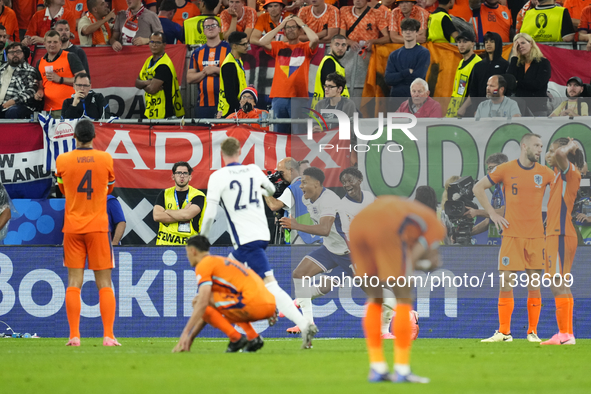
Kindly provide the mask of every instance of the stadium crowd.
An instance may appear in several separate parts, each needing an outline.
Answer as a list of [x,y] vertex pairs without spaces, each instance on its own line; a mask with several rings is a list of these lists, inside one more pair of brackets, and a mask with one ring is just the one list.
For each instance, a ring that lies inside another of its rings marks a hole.
[[[497,0],[383,0],[312,0],[308,3],[298,0],[133,0],[0,0],[0,42],[5,46],[0,67],[1,118],[29,118],[34,111],[50,111],[53,117],[65,117],[64,104],[68,109],[68,116],[105,117],[105,103],[99,108],[90,88],[91,77],[84,46],[110,45],[117,53],[126,45],[148,45],[152,53],[138,74],[136,87],[145,91],[147,119],[159,119],[185,115],[176,70],[166,51],[166,44],[200,45],[192,52],[186,83],[198,84],[199,97],[196,107],[189,112],[196,117],[261,118],[268,107],[263,97],[247,86],[242,58],[251,45],[260,47],[276,61],[269,102],[276,118],[291,118],[291,99],[308,97],[308,78],[314,79],[313,107],[351,111],[350,87],[335,84],[339,79],[329,75],[335,73],[350,81],[341,60],[348,50],[362,54],[375,50],[375,46],[393,43],[404,45],[389,55],[384,79],[396,108],[420,117],[493,116],[574,116],[586,114],[587,105],[580,105],[578,98],[591,95],[591,89],[583,83],[581,76],[573,75],[567,83],[577,85],[565,92],[567,100],[549,107],[546,99],[552,66],[535,42],[590,41],[591,9],[583,0],[565,0],[562,5],[552,0],[515,1]],[[429,96],[431,90],[425,81],[431,58],[426,42],[455,43],[462,58],[456,72],[449,107],[441,109]],[[48,53],[36,64],[29,65],[32,48],[44,45]],[[315,75],[310,75],[310,60],[319,51],[326,53]],[[502,56],[503,43],[514,42],[509,63]],[[473,51],[479,42],[486,48],[480,56]],[[279,125],[277,132],[290,132],[290,125]],[[85,72],[84,83],[76,83],[78,75]],[[337,89],[345,100],[335,100]],[[488,108],[485,112],[477,110],[482,103]],[[72,112],[72,100],[80,107]]]

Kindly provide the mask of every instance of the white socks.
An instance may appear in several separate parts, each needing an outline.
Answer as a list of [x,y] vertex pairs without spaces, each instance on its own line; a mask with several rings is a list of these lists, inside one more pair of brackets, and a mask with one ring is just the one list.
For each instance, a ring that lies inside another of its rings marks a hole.
[[302,312],[304,317],[311,323],[313,324],[314,323],[313,316],[313,310],[312,299],[310,298],[297,298],[296,302],[298,303]]
[[388,367],[387,363],[383,362],[371,362],[370,364],[370,368],[376,372],[380,374],[386,374],[388,371]]
[[287,318],[293,322],[302,330],[309,324],[308,321],[298,310],[290,296],[282,289],[280,287],[276,281],[274,281],[266,284],[266,288],[274,295],[277,307],[280,312],[284,314]]
[[395,313],[394,309],[396,305],[396,298],[384,298],[382,306],[382,325],[381,330],[382,334],[390,333],[390,325],[393,317]]

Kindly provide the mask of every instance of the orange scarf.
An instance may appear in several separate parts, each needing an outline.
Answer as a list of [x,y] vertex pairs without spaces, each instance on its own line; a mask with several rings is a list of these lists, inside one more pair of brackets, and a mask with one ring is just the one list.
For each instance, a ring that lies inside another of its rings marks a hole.
[[[105,39],[105,36],[103,30],[103,26],[105,27],[107,33],[107,37],[111,37],[111,29],[108,23],[109,22],[105,22],[102,26],[93,33],[92,37],[92,41],[94,45],[106,45],[107,43],[107,39]],[[96,23],[98,21],[97,20],[92,13],[88,12],[87,15],[92,24]]]

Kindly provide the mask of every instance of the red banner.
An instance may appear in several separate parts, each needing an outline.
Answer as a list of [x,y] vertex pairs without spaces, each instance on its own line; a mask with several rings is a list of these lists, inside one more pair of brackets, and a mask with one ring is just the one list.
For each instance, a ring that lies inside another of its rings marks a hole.
[[[149,49],[148,45],[142,46],[131,46],[125,45],[120,52],[116,52],[110,47],[84,47],[83,49],[87,56],[93,89],[107,88],[112,87],[135,87],[135,82],[146,59],[152,55]],[[185,67],[186,45],[166,45],[166,52],[171,59],[175,67],[178,79],[181,82]],[[32,65],[36,65],[39,60],[46,54],[45,48],[37,48],[34,54]]]
[[589,83],[591,79],[591,69],[588,64],[591,64],[591,53],[583,50],[578,50],[566,49],[540,44],[538,45],[544,56],[549,60],[552,67],[551,77],[550,81],[554,82],[560,85],[566,85],[569,78],[576,76],[580,77],[584,83]]

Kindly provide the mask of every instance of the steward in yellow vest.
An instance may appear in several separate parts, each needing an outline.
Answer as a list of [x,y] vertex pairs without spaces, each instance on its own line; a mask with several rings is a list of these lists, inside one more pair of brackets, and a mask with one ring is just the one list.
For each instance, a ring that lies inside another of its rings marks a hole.
[[156,243],[156,245],[185,245],[189,237],[199,234],[202,221],[202,213],[206,207],[206,197],[204,193],[199,190],[189,186],[192,170],[191,166],[185,162],[177,162],[173,167],[173,173],[172,177],[176,186],[166,189],[158,195],[153,211],[153,217],[156,222],[160,223]]
[[210,17],[215,17],[218,22],[219,26],[221,26],[221,21],[219,17],[214,15],[202,15],[204,14],[184,20],[185,45],[202,45],[207,42],[207,38],[204,31],[204,20]]
[[[324,84],[328,75],[332,73],[336,73],[346,78],[345,72],[345,68],[340,64],[339,60],[345,55],[347,47],[347,39],[340,35],[335,35],[331,41],[331,53],[323,58],[318,68],[315,79],[314,94],[312,104],[312,108],[314,108],[318,102],[324,98]],[[350,98],[350,94],[347,87],[345,86],[341,94],[342,97]]]
[[460,62],[456,71],[451,99],[446,113],[446,117],[456,117],[458,114],[458,110],[463,103],[465,98],[468,94],[468,85],[471,73],[474,65],[482,60],[479,56],[475,55],[473,49],[475,42],[475,37],[470,31],[464,31],[459,34],[456,39],[459,52],[463,56],[463,60]]
[[529,34],[535,42],[552,42],[573,41],[575,32],[569,12],[563,7],[558,6],[554,4],[554,0],[543,0],[533,9],[529,9],[525,14],[520,32]]
[[162,32],[156,32],[151,35],[149,46],[153,56],[149,57],[144,64],[136,81],[136,88],[145,90],[145,103],[146,105],[145,116],[150,119],[162,119],[174,116],[181,117],[185,114],[179,87],[176,71],[171,60],[165,52],[166,41]]
[[453,6],[455,2],[454,0],[444,0],[439,2],[439,7],[431,14],[429,16],[428,24],[427,41],[438,43],[454,43],[458,34],[458,32],[452,21],[451,17],[448,12]]
[[221,117],[226,117],[231,113],[237,112],[240,108],[240,93],[247,87],[243,63],[240,59],[248,50],[249,42],[247,36],[244,32],[235,31],[229,34],[228,41],[231,47],[231,51],[224,60],[220,69],[219,82],[219,90],[218,113]]

